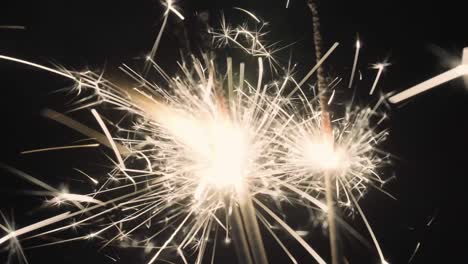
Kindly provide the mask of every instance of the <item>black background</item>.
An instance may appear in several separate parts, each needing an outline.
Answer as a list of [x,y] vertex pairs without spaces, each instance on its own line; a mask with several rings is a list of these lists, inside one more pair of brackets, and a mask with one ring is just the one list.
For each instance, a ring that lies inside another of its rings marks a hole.
[[[396,178],[384,188],[399,199],[395,201],[372,189],[361,203],[390,263],[407,263],[417,243],[422,245],[411,263],[466,263],[466,213],[465,193],[468,138],[468,95],[461,79],[444,85],[397,107],[393,106],[387,111],[391,118],[387,124],[391,131],[390,138],[385,145],[386,149],[398,157],[393,160],[392,169],[384,172],[390,177],[394,171]],[[370,64],[388,59],[393,65],[384,73],[378,89],[382,92],[401,90],[426,79],[453,66],[463,47],[468,45],[466,13],[460,1],[349,1],[327,0],[321,4],[322,30],[325,48],[337,40],[341,46],[328,63],[331,74],[344,76],[343,89],[348,78],[354,52],[353,46],[357,33],[364,42],[359,64],[364,76],[358,92],[359,103],[370,104],[376,99],[366,95],[376,71],[369,68]],[[0,25],[24,25],[26,30],[0,29],[0,53],[46,64],[52,62],[74,69],[104,69],[111,76],[119,63],[131,61],[143,56],[151,47],[159,28],[163,9],[158,1],[82,1],[3,1],[0,5]],[[40,110],[46,107],[65,111],[71,98],[62,93],[52,93],[72,84],[49,73],[0,60],[0,109],[1,113],[0,162],[23,170],[55,186],[64,181],[74,191],[82,191],[83,186],[73,180],[78,178],[71,168],[99,168],[100,164],[107,164],[100,150],[79,150],[44,153],[39,155],[19,155],[21,150],[64,145],[83,138],[77,133],[41,117]],[[187,19],[186,26],[190,28],[196,12],[208,10],[212,16],[212,25],[217,25],[220,10],[224,10],[227,19],[237,23],[245,16],[231,7],[238,6],[252,11],[260,17],[270,22],[268,39],[285,45],[293,42],[291,57],[299,63],[298,75],[310,68],[314,61],[310,14],[303,0],[291,0],[289,9],[284,8],[286,0],[230,1],[185,1],[180,4]],[[120,256],[120,263],[144,263],[145,256],[142,251],[110,248],[100,252],[92,242],[82,241],[64,245],[25,251],[31,263],[114,263],[104,255]],[[51,210],[42,213],[33,210],[42,204],[43,198],[21,195],[18,190],[36,188],[2,170],[0,174],[0,209],[9,216],[14,216],[18,226],[24,226],[52,214]],[[160,62],[171,72],[178,57],[180,23],[172,14],[158,54]],[[343,244],[350,263],[377,263],[376,250],[363,247],[356,240],[346,239]],[[327,255],[327,240],[317,231],[312,232],[318,235],[306,237],[323,255]],[[267,239],[267,248],[272,263],[287,263],[275,244]],[[312,260],[293,242],[287,242],[304,264]],[[235,257],[226,250],[220,250],[219,263],[235,263]],[[369,237],[358,217],[347,220],[368,239]],[[79,120],[92,124],[88,113],[74,114]],[[291,53],[287,51],[278,55],[287,61]],[[300,215],[291,214],[290,219],[293,223]],[[435,216],[432,226],[425,225]]]

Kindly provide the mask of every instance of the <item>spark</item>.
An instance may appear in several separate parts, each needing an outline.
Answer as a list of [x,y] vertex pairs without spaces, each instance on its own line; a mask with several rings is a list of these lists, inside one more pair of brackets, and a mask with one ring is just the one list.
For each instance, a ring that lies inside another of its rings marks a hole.
[[418,242],[413,252],[408,261],[408,263],[411,263],[414,258],[416,255],[420,247],[421,243],[419,242]]
[[[167,0],[165,1],[167,2],[163,3],[166,7],[167,8],[165,14],[164,12],[163,21],[157,36],[152,48],[148,56],[147,55],[148,60],[154,59],[155,57],[164,32],[166,27],[170,12],[174,13],[177,16],[182,20],[184,20],[185,19],[183,15],[179,12],[174,4],[174,0]],[[149,69],[150,64],[146,64],[146,66],[144,70],[144,75],[145,73],[145,76]]]
[[[93,115],[94,116],[104,132],[109,142],[109,143],[117,158],[122,170],[125,170],[125,165],[121,155],[110,133],[99,114],[98,113],[95,109],[91,109],[91,111]],[[129,179],[134,183],[135,183],[133,179],[130,176]]]
[[327,105],[330,105],[332,102],[333,101],[336,90],[333,90],[333,91],[327,103]]
[[427,223],[426,226],[429,227],[433,224],[439,213],[439,210],[437,209]]
[[98,181],[87,174],[81,170],[75,168],[73,169],[86,177],[92,182],[96,185],[99,184],[99,181]]
[[[6,262],[7,263],[11,263],[12,258],[16,253],[17,257],[17,262],[20,263],[28,263],[28,261],[25,254],[23,249],[17,237],[14,236],[9,239],[9,244],[5,247],[8,251],[8,256]],[[0,215],[2,219],[5,223],[4,225],[0,224],[0,229],[7,233],[12,233],[15,228],[15,224],[13,216],[11,217],[11,221],[9,221],[3,212],[0,211]]]
[[295,231],[290,227],[274,213],[267,207],[257,200],[254,201],[269,215],[279,224],[292,236],[316,259],[318,263],[322,264],[326,263],[314,249],[308,245],[306,241]]
[[359,39],[356,40],[355,48],[355,52],[352,69],[350,79],[348,86],[348,88],[351,88],[354,80],[355,74],[356,69],[358,61],[360,49],[361,49],[361,43]]
[[166,3],[167,9],[166,14],[170,12],[168,11],[171,11],[182,20],[184,20],[185,19],[183,15],[179,12],[174,4],[174,1],[172,0],[166,0],[166,1],[165,5]]
[[314,73],[326,60],[333,52],[337,47],[338,47],[339,43],[334,43],[330,49],[326,52],[316,64],[305,76],[296,86],[295,89],[286,97],[289,97],[293,95],[303,87],[303,86],[307,81]]
[[372,95],[380,79],[381,75],[385,68],[389,66],[391,64],[387,63],[377,63],[372,66],[373,69],[377,69],[378,71],[376,75],[376,77],[373,84],[371,89],[369,93],[369,95]]
[[25,26],[15,25],[0,25],[0,29],[6,29],[21,30],[25,30],[26,28]]
[[50,201],[50,202],[55,203],[60,203],[64,201],[71,201],[80,202],[97,204],[104,205],[104,203],[103,202],[86,195],[73,194],[65,192],[61,192],[61,193],[51,200]]
[[261,22],[253,13],[249,11],[238,7],[235,7],[233,8],[241,11],[252,17],[257,23],[260,23]]
[[81,148],[93,148],[98,147],[101,145],[99,144],[85,144],[83,145],[75,145],[65,146],[53,147],[37,149],[32,150],[22,151],[21,154],[28,154],[42,152],[58,150],[74,149]]
[[38,64],[12,57],[3,55],[0,55],[0,59],[2,60],[6,60],[15,62],[27,65],[47,71],[51,72],[58,75],[65,77],[72,80],[76,81],[75,77],[70,74],[48,67]]
[[[110,142],[105,135],[78,122],[65,115],[50,109],[45,109],[42,113],[42,115],[48,118],[64,125],[80,133],[89,137],[106,146],[111,147]],[[120,144],[113,142],[115,143],[119,153],[123,155],[128,155],[128,149],[124,146]]]
[[28,226],[12,231],[7,235],[3,237],[0,238],[0,245],[12,238],[15,238],[27,233],[28,233],[41,228],[52,224],[61,221],[65,219],[69,216],[70,212],[67,212],[60,214],[41,221],[40,221]]

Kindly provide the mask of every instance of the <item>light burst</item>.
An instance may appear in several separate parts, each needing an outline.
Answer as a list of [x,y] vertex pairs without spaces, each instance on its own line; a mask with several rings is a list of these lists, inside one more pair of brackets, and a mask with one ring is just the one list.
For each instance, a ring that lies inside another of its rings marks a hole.
[[[79,96],[75,110],[90,109],[103,133],[94,130],[55,112],[47,111],[46,116],[73,128],[112,150],[114,167],[105,177],[95,179],[81,171],[96,187],[96,191],[86,194],[74,194],[54,189],[21,172],[7,168],[53,194],[52,203],[65,203],[79,208],[15,231],[0,226],[8,234],[1,238],[0,244],[10,240],[16,243],[18,237],[64,220],[73,219],[72,223],[30,235],[26,240],[76,228],[81,225],[97,223],[91,233],[41,245],[53,245],[79,240],[102,239],[104,246],[111,244],[145,248],[147,252],[152,252],[149,263],[165,259],[164,252],[174,252],[186,264],[191,257],[198,263],[214,257],[218,239],[227,242],[234,238],[237,250],[249,251],[239,240],[246,239],[251,246],[255,239],[261,238],[256,225],[257,217],[293,262],[298,262],[270,226],[278,225],[293,238],[319,263],[325,263],[324,259],[292,228],[276,212],[284,200],[314,207],[325,214],[330,210],[323,201],[325,197],[324,175],[332,174],[339,204],[351,209],[356,208],[364,219],[384,263],[383,255],[376,239],[356,200],[365,193],[369,185],[379,186],[385,182],[378,173],[378,168],[386,163],[388,156],[377,148],[387,135],[387,130],[380,131],[373,126],[371,120],[382,117],[375,108],[348,110],[344,116],[332,121],[332,137],[324,134],[322,112],[315,99],[309,100],[303,91],[303,86],[318,67],[337,48],[336,43],[298,84],[289,72],[278,76],[270,82],[265,81],[264,59],[273,68],[272,73],[278,73],[279,63],[273,56],[280,48],[264,43],[265,33],[261,32],[266,23],[245,9],[236,8],[255,21],[256,30],[249,30],[248,23],[234,28],[222,17],[220,30],[212,30],[214,45],[219,48],[231,44],[258,60],[256,81],[244,79],[245,64],[240,62],[238,71],[234,70],[232,57],[226,60],[226,73],[221,73],[221,63],[209,55],[180,62],[178,74],[170,76],[153,60],[168,16],[172,12],[181,19],[185,18],[172,1],[167,1],[163,27],[147,60],[144,75],[125,64],[119,68],[136,82],[133,87],[123,87],[95,72],[71,72],[1,55],[0,59],[17,62],[48,71],[72,80],[75,84],[74,90]],[[99,112],[110,107],[123,117],[116,123],[109,122]],[[97,147],[98,143],[25,151],[29,153],[70,148]],[[259,248],[250,253],[255,262],[262,263],[262,243]],[[165,82],[157,83],[147,76],[152,72]],[[244,217],[244,226],[239,226],[239,217]],[[245,229],[239,237],[239,228]],[[335,81],[329,85],[337,85],[340,81]]]

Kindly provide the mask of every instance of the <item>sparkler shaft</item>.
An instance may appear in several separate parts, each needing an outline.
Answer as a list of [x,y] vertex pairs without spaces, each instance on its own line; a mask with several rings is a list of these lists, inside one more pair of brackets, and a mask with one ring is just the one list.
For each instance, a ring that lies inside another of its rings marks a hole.
[[239,263],[253,264],[246,236],[240,213],[240,209],[236,206],[234,206],[230,219],[232,224],[232,234],[233,240]]
[[240,201],[239,207],[242,214],[243,221],[245,226],[245,229],[250,247],[254,260],[256,264],[268,264],[268,261],[266,255],[264,246],[256,216],[255,210],[253,206],[252,200],[250,196],[249,196],[244,199]]
[[[331,254],[332,263],[336,264],[340,263],[339,258],[338,236],[336,222],[335,199],[334,194],[333,175],[331,171],[326,171],[324,177],[325,185],[325,189],[327,209],[327,219],[329,227],[329,235]],[[328,111],[322,110],[322,127],[324,134],[326,138],[323,140],[326,140],[333,144],[333,134],[330,117]],[[325,101],[321,100],[321,105],[326,105]]]
[[232,225],[232,234],[239,262],[239,263],[268,264],[264,246],[259,227],[252,201],[252,198],[247,194],[243,194],[241,199],[239,201],[238,206],[234,206],[232,213],[230,217]]
[[335,205],[334,201],[335,199],[333,189],[332,174],[326,172],[325,176],[325,181],[327,212],[327,218],[329,226],[329,232],[331,252],[332,263],[335,264],[339,263],[339,253],[338,242],[337,238],[338,238],[336,223],[336,218]]
[[[334,194],[333,190],[332,177],[333,176],[329,171],[324,174],[327,209],[327,217],[329,228],[329,234],[331,253],[332,264],[339,264],[339,258],[337,234],[337,230],[335,218]],[[322,128],[325,139],[333,143],[333,133],[331,125],[331,122],[328,110],[328,101],[324,92],[323,92],[326,88],[326,80],[324,74],[324,70],[321,65],[317,70],[317,83],[320,100],[320,104],[322,112]],[[314,40],[316,60],[319,61],[322,56],[321,45],[320,22],[316,0],[309,0],[308,5],[311,11],[313,22]]]

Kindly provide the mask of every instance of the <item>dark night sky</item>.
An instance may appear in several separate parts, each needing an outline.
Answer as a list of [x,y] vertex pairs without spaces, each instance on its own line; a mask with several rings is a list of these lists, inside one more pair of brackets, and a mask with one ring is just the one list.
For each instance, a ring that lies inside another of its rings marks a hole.
[[[396,156],[391,169],[385,171],[389,177],[395,172],[396,178],[385,189],[399,199],[395,201],[372,189],[361,202],[390,263],[407,263],[417,243],[421,242],[420,249],[411,263],[467,263],[468,259],[462,246],[468,244],[464,213],[466,212],[465,193],[468,138],[468,94],[462,80],[456,80],[422,95],[401,106],[388,108],[390,136],[385,148]],[[450,57],[459,57],[463,47],[468,46],[468,32],[466,26],[466,11],[458,0],[436,1],[362,1],[328,0],[321,4],[322,31],[325,47],[337,40],[341,46],[328,63],[331,75],[341,74],[347,82],[354,52],[353,47],[357,33],[364,44],[359,63],[364,76],[358,96],[360,104],[370,104],[376,99],[365,95],[375,73],[368,65],[386,59],[393,64],[384,74],[379,88],[383,92],[404,89],[449,68]],[[55,0],[37,1],[5,1],[0,6],[0,25],[24,25],[26,30],[0,29],[0,54],[14,56],[45,64],[52,62],[74,69],[105,69],[111,76],[120,62],[134,61],[150,49],[159,28],[162,9],[158,1],[150,0],[128,1],[59,1]],[[20,150],[65,145],[84,137],[40,116],[41,109],[50,108],[65,112],[72,97],[53,92],[72,84],[67,81],[45,72],[0,60],[1,162],[23,170],[55,186],[65,181],[75,192],[80,190],[69,176],[74,167],[105,171],[99,164],[107,164],[100,150],[50,152],[39,155],[19,155]],[[286,0],[228,1],[220,0],[216,1],[180,0],[188,21],[185,26],[191,28],[194,12],[209,11],[215,26],[221,9],[231,21],[239,21],[240,13],[231,8],[237,6],[250,10],[269,22],[270,41],[281,41],[281,45],[297,42],[288,50],[278,55],[285,61],[291,55],[303,70],[310,68],[314,61],[310,14],[303,0],[291,0],[290,9],[283,8]],[[110,248],[98,253],[98,245],[85,241],[61,246],[26,251],[31,263],[113,263],[104,254],[119,255],[122,263],[136,263],[143,259],[141,251]],[[43,198],[21,195],[18,190],[36,188],[2,170],[0,188],[0,210],[14,217],[20,227],[52,214],[53,210],[36,211]],[[172,15],[159,52],[161,64],[173,70],[178,54],[180,24]],[[373,248],[368,249],[355,240],[345,238],[343,245],[351,263],[377,263],[377,256]],[[287,263],[273,242],[266,241],[271,263]],[[307,237],[327,257],[328,243],[316,229],[317,237]],[[351,225],[369,239],[361,221],[357,218],[346,218]],[[235,263],[235,256],[226,251],[218,260],[222,263]],[[82,112],[73,116],[80,120],[91,124],[90,113]],[[299,257],[307,255],[293,242],[287,243]],[[435,220],[429,228],[425,224],[435,215]],[[302,259],[301,263],[310,263],[311,257]],[[300,215],[290,216],[293,223]]]

